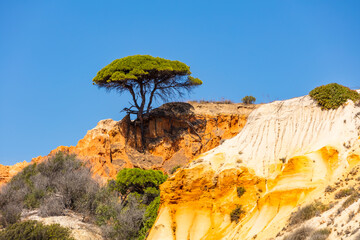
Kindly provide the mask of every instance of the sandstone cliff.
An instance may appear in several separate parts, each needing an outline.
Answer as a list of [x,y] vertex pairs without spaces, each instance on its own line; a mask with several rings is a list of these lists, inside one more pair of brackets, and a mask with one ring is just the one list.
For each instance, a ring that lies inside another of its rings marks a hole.
[[[126,167],[139,167],[149,169],[160,169],[168,172],[176,166],[185,166],[192,158],[217,146],[224,140],[235,136],[243,127],[249,114],[257,105],[208,103],[193,103],[168,103],[152,111],[145,119],[145,137],[148,150],[144,153],[139,152],[140,134],[139,124],[127,117],[118,122],[110,119],[100,121],[95,128],[88,131],[84,138],[79,141],[76,146],[60,146],[44,157],[40,156],[32,159],[32,163],[41,162],[59,151],[76,154],[82,159],[92,166],[94,173],[106,179],[114,177],[119,169]],[[11,166],[0,165],[0,184],[6,182],[16,173],[29,164],[25,162]]]
[[24,161],[11,166],[5,166],[0,164],[0,186],[5,183],[7,182],[15,175],[25,167],[30,164],[28,162]]
[[[289,216],[300,206],[318,200],[328,203],[334,200],[334,194],[328,194],[326,190],[328,185],[346,188],[350,186],[358,190],[360,178],[360,173],[353,174],[360,166],[360,105],[349,101],[344,106],[334,110],[323,110],[308,96],[283,101],[279,101],[255,107],[238,104],[221,104],[177,103],[167,104],[155,110],[146,119],[146,143],[149,149],[145,154],[139,152],[140,138],[138,124],[127,117],[118,122],[111,120],[103,120],[73,147],[59,147],[45,157],[34,158],[32,162],[40,162],[60,150],[76,154],[91,165],[97,174],[106,178],[113,177],[120,168],[127,167],[136,167],[160,169],[168,172],[175,166],[179,165],[183,166],[166,182],[161,186],[162,201],[157,220],[147,239],[283,239],[301,226],[288,226]],[[315,218],[307,221],[303,225],[317,228],[328,226],[332,231],[328,239],[355,239],[355,234],[358,229],[360,199],[344,209],[344,214],[340,210],[345,199],[333,203],[334,207]],[[17,171],[29,163],[24,162],[13,168],[6,166],[0,166],[4,173],[1,178],[6,181]],[[242,210],[239,221],[231,221],[230,213],[241,204]],[[238,188],[245,188],[245,193],[239,196],[237,192]]]
[[[325,187],[360,163],[360,106],[348,101],[346,105],[335,110],[323,110],[308,96],[282,101],[278,101],[260,106],[249,115],[247,123],[238,135],[215,148],[196,157],[186,168],[179,170],[161,187],[162,201],[157,220],[150,233],[148,239],[178,239],[270,239],[275,237],[287,223],[290,214],[301,204],[310,202],[324,194]],[[244,213],[240,215],[240,222],[231,221],[230,214],[240,204]],[[239,197],[237,193],[237,187],[245,187],[246,193]]]

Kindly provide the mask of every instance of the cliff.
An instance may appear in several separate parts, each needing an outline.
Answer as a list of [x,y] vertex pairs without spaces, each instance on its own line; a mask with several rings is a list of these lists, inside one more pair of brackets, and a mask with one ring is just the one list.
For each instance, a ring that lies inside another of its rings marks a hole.
[[[308,95],[298,98],[261,105],[180,103],[170,103],[152,111],[145,119],[145,140],[148,147],[144,154],[140,152],[141,148],[139,123],[127,117],[120,121],[103,120],[74,146],[68,147],[61,146],[51,152],[48,156],[35,158],[31,162],[40,162],[59,151],[74,153],[92,166],[95,173],[106,179],[114,177],[117,171],[124,167],[137,167],[157,169],[169,172],[178,165],[182,166],[161,187],[161,205],[157,219],[147,239],[237,239],[284,239],[303,226],[318,228],[329,228],[331,232],[328,239],[354,239],[358,229],[360,202],[360,195],[356,195],[353,203],[344,207],[344,202],[351,198],[336,199],[337,190],[352,188],[358,193],[360,177],[360,104],[349,101],[343,106],[335,110],[322,110]],[[316,201],[333,206],[312,219],[304,221],[301,225],[289,226],[289,218],[299,207]],[[0,176],[6,181],[17,171],[29,163],[24,162],[15,167],[0,166],[5,174]]]
[[[287,225],[290,214],[300,205],[311,202],[324,195],[326,186],[334,183],[338,178],[347,173],[360,162],[360,106],[348,101],[346,105],[335,110],[323,110],[308,96],[282,101],[278,101],[260,106],[249,115],[247,123],[239,134],[213,149],[198,156],[183,169],[178,170],[172,177],[161,186],[161,205],[158,217],[147,239],[193,239],[273,239]],[[239,221],[231,221],[230,214],[241,205],[238,215]],[[238,187],[246,189],[243,195],[237,193]]]
[[[40,156],[32,159],[31,163],[42,162],[59,151],[75,154],[90,165],[94,173],[105,180],[114,177],[120,168],[126,168],[139,167],[147,169],[160,169],[167,172],[178,166],[185,166],[192,158],[217,146],[224,140],[235,136],[243,127],[249,114],[257,105],[210,103],[168,103],[154,110],[145,117],[145,140],[148,147],[144,154],[141,150],[140,133],[139,123],[132,120],[127,116],[119,122],[109,119],[100,121],[95,128],[88,131],[84,138],[79,141],[76,146],[60,146],[53,150],[46,156]],[[0,165],[0,184],[7,182],[16,173],[29,164],[25,162],[11,166]]]
[[29,165],[29,163],[25,161],[24,161],[11,166],[5,166],[0,164],[0,186],[5,183],[9,181],[14,176],[25,167]]

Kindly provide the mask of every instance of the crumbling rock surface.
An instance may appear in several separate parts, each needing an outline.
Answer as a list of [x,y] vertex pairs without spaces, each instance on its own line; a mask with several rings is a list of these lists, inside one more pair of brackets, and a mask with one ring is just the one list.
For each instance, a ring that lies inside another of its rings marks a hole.
[[[59,151],[71,154],[75,154],[90,165],[94,173],[105,180],[114,177],[119,170],[126,167],[130,168],[135,167],[149,169],[158,169],[168,172],[176,166],[185,166],[192,158],[217,146],[227,139],[236,135],[243,127],[249,114],[258,105],[204,103],[187,103],[180,102],[165,104],[158,108],[151,111],[149,115],[145,116],[145,131],[146,151],[142,152],[141,146],[140,127],[138,122],[131,120],[129,116],[124,117],[120,122],[109,119],[100,121],[95,128],[88,131],[84,138],[79,141],[76,146],[60,146],[53,150],[46,156],[33,158],[31,162],[42,162]],[[0,184],[6,182],[17,172],[30,163],[24,163],[20,166],[0,166]]]

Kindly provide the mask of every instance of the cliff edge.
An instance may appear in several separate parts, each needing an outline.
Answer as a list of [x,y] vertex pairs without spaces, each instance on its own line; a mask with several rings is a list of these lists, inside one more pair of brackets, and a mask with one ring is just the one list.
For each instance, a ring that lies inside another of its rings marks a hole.
[[145,137],[148,148],[143,154],[140,150],[140,133],[139,124],[128,116],[124,117],[121,121],[115,121],[111,119],[102,120],[79,141],[76,146],[60,146],[53,150],[46,156],[40,156],[32,159],[31,163],[25,162],[11,166],[0,165],[0,185],[10,180],[16,173],[29,164],[42,162],[59,151],[76,155],[91,166],[94,173],[104,179],[114,178],[118,171],[123,168],[139,167],[146,169],[160,169],[168,173],[176,167],[185,166],[192,158],[217,146],[223,141],[236,135],[245,125],[247,117],[259,105],[232,104],[216,103],[179,102],[165,104],[155,109],[145,117]]

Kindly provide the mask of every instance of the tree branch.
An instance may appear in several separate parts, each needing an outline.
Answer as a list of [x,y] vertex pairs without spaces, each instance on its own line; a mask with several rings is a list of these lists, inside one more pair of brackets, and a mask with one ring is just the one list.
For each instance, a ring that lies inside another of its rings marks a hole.
[[138,105],[135,93],[132,87],[133,86],[125,85],[125,88],[127,88],[131,94],[133,98],[133,102],[134,102],[136,108],[139,109],[140,109],[139,105]]

